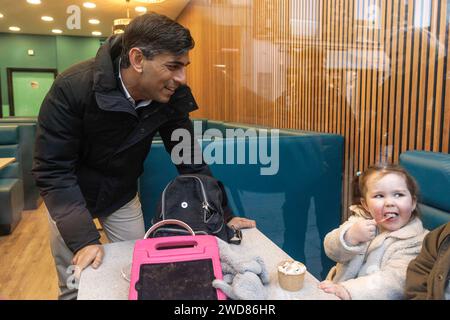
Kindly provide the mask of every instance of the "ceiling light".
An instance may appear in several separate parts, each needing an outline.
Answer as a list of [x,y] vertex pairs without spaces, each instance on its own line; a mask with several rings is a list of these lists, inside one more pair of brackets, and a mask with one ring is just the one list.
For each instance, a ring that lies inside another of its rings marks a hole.
[[125,0],[126,2],[126,6],[127,18],[122,18],[114,19],[113,22],[113,34],[119,34],[124,33],[125,28],[130,22],[131,21],[129,13],[129,9],[128,4],[129,4],[129,0]]
[[54,20],[53,17],[47,16],[43,16],[40,18],[44,21],[50,22]]
[[131,19],[129,18],[123,18],[121,19],[115,19],[113,22],[113,33],[115,34],[119,34],[124,32],[126,26],[130,23]]
[[100,36],[103,34],[99,31],[94,31],[93,30],[92,35],[96,36]]
[[147,8],[142,6],[139,6],[135,8],[135,10],[136,12],[143,13],[147,12]]
[[27,0],[28,3],[31,4],[35,5],[40,4],[41,4],[41,0]]
[[52,32],[56,34],[61,34],[62,32],[62,30],[58,29],[52,29]]
[[21,30],[19,27],[15,26],[10,26],[9,29],[11,31],[15,31],[16,32]]
[[4,16],[1,12],[0,14],[0,18],[3,18]]
[[101,22],[97,19],[90,19],[87,21],[91,24],[92,24],[96,25],[100,23]]
[[94,3],[89,2],[85,2],[84,4],[83,2],[83,6],[86,8],[91,8],[89,9],[94,8],[96,7],[96,4]]

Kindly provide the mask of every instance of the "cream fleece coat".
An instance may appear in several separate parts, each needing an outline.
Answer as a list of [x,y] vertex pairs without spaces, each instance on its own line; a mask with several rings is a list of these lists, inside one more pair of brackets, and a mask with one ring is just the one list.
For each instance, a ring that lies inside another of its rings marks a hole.
[[406,272],[409,262],[419,254],[424,236],[428,231],[424,229],[420,220],[415,218],[402,228],[393,232],[384,232],[377,235],[372,241],[355,246],[351,246],[344,241],[344,234],[355,222],[365,218],[354,214],[349,220],[336,229],[327,234],[324,241],[324,247],[326,255],[338,263],[330,271],[326,279],[340,284],[346,288],[354,300],[382,300],[403,299],[404,286],[406,277]]

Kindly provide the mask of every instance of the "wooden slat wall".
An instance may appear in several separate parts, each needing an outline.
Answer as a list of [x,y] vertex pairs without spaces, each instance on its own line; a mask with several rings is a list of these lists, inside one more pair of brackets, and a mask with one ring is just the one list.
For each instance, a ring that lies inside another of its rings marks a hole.
[[424,150],[448,153],[450,145],[450,80],[450,67],[448,51],[449,34],[448,1],[425,0],[192,0],[178,20],[190,29],[196,41],[196,47],[191,54],[192,63],[188,72],[188,81],[201,108],[194,116],[227,121],[243,122],[280,128],[291,128],[341,134],[345,137],[344,186],[344,206],[348,205],[351,195],[351,176],[377,162],[398,162],[399,154],[406,150]]

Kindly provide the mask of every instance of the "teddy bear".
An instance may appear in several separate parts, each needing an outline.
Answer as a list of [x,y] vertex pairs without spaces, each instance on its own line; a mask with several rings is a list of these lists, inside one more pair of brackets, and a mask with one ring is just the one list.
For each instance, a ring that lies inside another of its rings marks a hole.
[[220,239],[217,239],[218,243],[220,257],[223,276],[223,280],[215,279],[212,284],[214,288],[222,290],[223,293],[233,300],[263,300],[267,299],[267,288],[265,287],[270,281],[268,272],[262,258],[258,256],[252,256],[240,254],[232,250],[232,246]]

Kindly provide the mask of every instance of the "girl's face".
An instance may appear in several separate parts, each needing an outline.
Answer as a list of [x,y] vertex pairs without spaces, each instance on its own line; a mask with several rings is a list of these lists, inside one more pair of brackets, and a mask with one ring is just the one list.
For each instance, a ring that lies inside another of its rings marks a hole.
[[411,217],[412,211],[416,208],[416,203],[407,187],[405,179],[402,175],[395,173],[389,173],[380,178],[379,174],[373,174],[367,178],[366,187],[367,192],[361,200],[362,204],[365,209],[369,211],[371,215],[377,223],[381,230],[394,231],[400,229],[408,223]]

